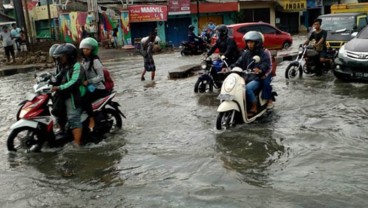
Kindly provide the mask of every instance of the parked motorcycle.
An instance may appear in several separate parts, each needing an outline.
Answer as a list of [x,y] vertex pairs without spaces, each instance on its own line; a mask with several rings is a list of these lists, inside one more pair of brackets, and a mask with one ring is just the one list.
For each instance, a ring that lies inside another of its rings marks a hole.
[[[260,88],[256,93],[258,102],[257,101],[257,105],[258,112],[251,117],[248,116],[248,112],[251,108],[251,104],[247,102],[246,95],[246,87],[247,77],[254,73],[248,69],[244,71],[238,67],[234,67],[229,74],[222,85],[221,92],[218,98],[221,102],[217,110],[218,114],[216,122],[216,129],[220,130],[224,128],[230,128],[242,123],[250,123],[254,121],[268,111],[267,104],[267,100],[261,99],[262,91]],[[253,60],[249,66],[253,63],[257,63],[261,60],[259,56],[254,56]],[[272,92],[273,100],[275,100],[276,92]]]
[[306,74],[311,74],[326,73],[334,67],[334,59],[337,55],[337,51],[336,50],[329,47],[327,50],[327,57],[328,61],[323,63],[322,62],[322,67],[321,69],[317,69],[317,65],[319,62],[319,53],[312,47],[314,46],[306,45],[300,45],[299,47],[298,54],[295,61],[291,62],[286,69],[285,74],[286,79],[289,79],[302,78],[303,72]]
[[201,65],[201,69],[205,72],[201,74],[195,84],[194,88],[194,92],[197,93],[204,93],[208,91],[213,93],[213,88],[220,89],[224,80],[228,74],[227,72],[222,72],[220,71],[224,68],[228,68],[229,67],[225,59],[221,59],[221,57],[217,57],[213,59],[211,57],[207,57],[206,59],[202,61]]
[[181,53],[182,56],[191,55],[199,55],[204,53],[208,51],[210,47],[209,46],[206,42],[201,39],[196,43],[192,43],[187,41],[183,41],[180,46],[182,48],[180,53]]
[[[49,147],[60,147],[73,140],[71,130],[64,131],[66,133],[55,134],[54,129],[54,118],[51,114],[50,107],[50,103],[52,99],[52,95],[51,91],[52,85],[49,84],[53,77],[50,73],[44,73],[36,77],[37,82],[33,88],[36,95],[31,99],[23,101],[17,115],[17,122],[10,127],[11,131],[7,140],[7,147],[9,151],[16,151],[22,149],[26,150],[28,152],[32,151],[39,152],[46,141]],[[88,127],[89,120],[88,115],[84,111],[81,117],[81,121],[83,125],[82,144],[91,143],[97,143],[101,141],[105,133],[111,132],[116,129],[122,128],[122,117],[125,118],[124,114],[119,110],[119,103],[112,101],[116,94],[117,93],[113,92],[102,99],[97,100],[92,104],[95,115],[96,126],[95,127],[92,136]]]

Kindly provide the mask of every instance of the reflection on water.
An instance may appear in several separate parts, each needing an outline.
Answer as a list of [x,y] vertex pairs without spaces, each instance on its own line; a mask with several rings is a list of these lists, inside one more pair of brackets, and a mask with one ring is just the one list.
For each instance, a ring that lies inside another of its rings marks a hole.
[[239,172],[239,180],[243,181],[252,185],[261,187],[267,185],[268,181],[268,167],[270,166],[279,158],[284,154],[285,149],[280,141],[276,141],[273,137],[273,131],[266,128],[265,124],[253,124],[234,129],[234,130],[217,135],[216,140],[216,150],[222,154],[221,157],[225,168]]
[[[62,148],[64,149],[46,149],[41,153],[8,153],[8,162],[10,169],[28,169],[31,167],[38,171],[45,177],[49,179],[69,179],[78,183],[83,183],[93,185],[103,184],[103,186],[119,185],[123,185],[123,180],[119,178],[119,171],[116,167],[126,153],[125,151],[118,151],[117,146],[115,146],[102,142],[97,145],[93,145],[77,149],[69,145]],[[125,141],[119,141],[119,149],[124,145]]]

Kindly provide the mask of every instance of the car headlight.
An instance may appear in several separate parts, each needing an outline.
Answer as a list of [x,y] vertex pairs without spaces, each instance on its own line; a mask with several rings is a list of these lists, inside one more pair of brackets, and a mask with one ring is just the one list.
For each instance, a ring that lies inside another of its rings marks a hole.
[[228,76],[225,80],[223,84],[224,84],[224,90],[227,92],[229,92],[235,87],[236,81],[235,77],[231,76]]
[[346,50],[345,51],[345,46],[344,45],[339,49],[338,56],[338,57],[342,58],[343,57],[347,57]]

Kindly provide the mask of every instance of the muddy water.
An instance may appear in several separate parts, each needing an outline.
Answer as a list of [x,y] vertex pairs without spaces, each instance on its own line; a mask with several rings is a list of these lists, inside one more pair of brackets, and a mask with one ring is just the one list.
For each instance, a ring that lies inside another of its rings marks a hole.
[[210,207],[367,207],[368,129],[367,85],[344,83],[335,80],[331,74],[321,78],[307,77],[301,80],[288,82],[283,77],[287,62],[280,64],[273,85],[279,95],[274,109],[268,116],[248,125],[239,126],[229,131],[219,132],[214,128],[218,103],[215,93],[207,95],[194,95],[193,90],[196,76],[178,80],[168,80],[168,70],[182,65],[200,62],[200,57],[182,57],[178,54],[155,55],[158,68],[155,82],[140,82],[140,74],[143,64],[142,58],[138,56],[105,61],[116,81],[118,94],[116,98],[127,117],[123,124],[124,129],[97,145],[90,145],[79,150],[68,146],[61,149],[45,149],[42,154],[8,153],[5,146],[10,124],[15,123],[16,104],[24,99],[26,93],[31,91],[33,73],[23,74],[0,78],[0,120],[2,124],[0,129],[2,153],[0,157],[0,203],[2,207]]

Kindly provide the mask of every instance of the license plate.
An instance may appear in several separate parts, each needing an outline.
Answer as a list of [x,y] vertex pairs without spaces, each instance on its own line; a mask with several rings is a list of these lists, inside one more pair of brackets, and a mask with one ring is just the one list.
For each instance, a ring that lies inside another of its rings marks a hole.
[[356,75],[354,76],[361,78],[368,78],[368,73],[357,72],[353,74]]
[[232,95],[228,94],[220,94],[217,98],[217,99],[222,100],[227,100],[225,101],[231,100],[235,99],[234,98]]

